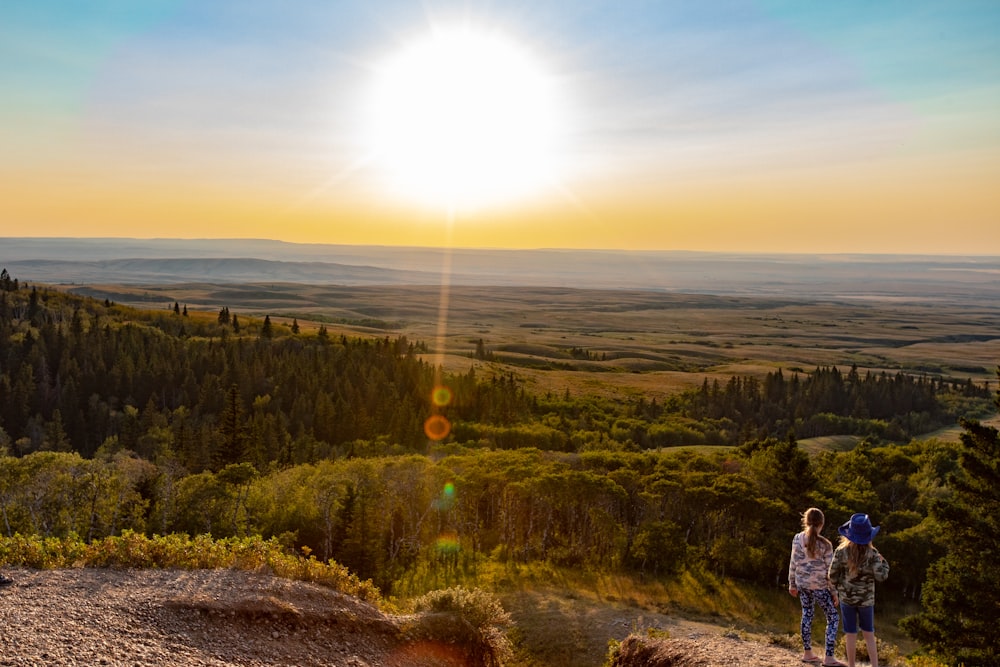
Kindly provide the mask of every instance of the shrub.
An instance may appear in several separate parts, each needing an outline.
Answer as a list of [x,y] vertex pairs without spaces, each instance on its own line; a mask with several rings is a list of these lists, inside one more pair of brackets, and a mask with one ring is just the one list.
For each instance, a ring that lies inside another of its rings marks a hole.
[[457,587],[430,592],[416,599],[413,604],[415,611],[421,614],[416,631],[432,640],[444,641],[461,647],[469,664],[487,667],[499,667],[511,654],[511,646],[505,630],[512,622],[510,617],[496,596],[480,589],[466,589],[462,587]]

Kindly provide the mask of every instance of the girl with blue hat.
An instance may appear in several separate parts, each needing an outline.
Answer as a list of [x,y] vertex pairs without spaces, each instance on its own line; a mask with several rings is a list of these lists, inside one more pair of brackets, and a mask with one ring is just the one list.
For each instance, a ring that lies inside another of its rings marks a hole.
[[855,667],[857,634],[860,627],[868,652],[872,667],[878,667],[878,661],[874,627],[875,583],[886,580],[890,567],[872,543],[881,528],[872,525],[867,514],[855,513],[850,520],[838,528],[841,539],[840,544],[834,553],[829,572],[830,580],[838,590],[840,601],[842,622],[845,634],[846,653],[849,667]]

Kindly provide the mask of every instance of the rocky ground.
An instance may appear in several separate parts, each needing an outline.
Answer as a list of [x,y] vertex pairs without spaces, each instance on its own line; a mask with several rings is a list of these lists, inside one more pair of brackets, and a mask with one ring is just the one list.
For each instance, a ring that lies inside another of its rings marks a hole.
[[[466,665],[458,651],[447,643],[415,638],[413,617],[386,615],[371,605],[321,586],[255,573],[230,570],[205,571],[77,569],[39,571],[20,568],[6,568],[15,583],[0,590],[0,665],[145,667],[169,665],[178,667],[269,666],[306,667],[456,667]],[[801,665],[795,652],[705,628],[692,626],[672,629],[671,638],[658,645],[658,655],[668,657],[652,664],[681,667]]]

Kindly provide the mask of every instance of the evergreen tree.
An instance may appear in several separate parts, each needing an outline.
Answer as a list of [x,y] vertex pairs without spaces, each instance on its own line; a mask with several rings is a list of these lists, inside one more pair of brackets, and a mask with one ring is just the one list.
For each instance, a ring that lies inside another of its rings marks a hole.
[[300,328],[297,322],[297,319],[293,318],[293,322],[291,327],[291,331],[293,334],[297,334],[300,332]]
[[218,460],[225,465],[240,462],[245,447],[246,427],[244,420],[244,412],[238,386],[234,383],[225,394],[225,402],[219,420],[219,432],[221,449],[218,453]]
[[[963,664],[967,666],[1000,664],[1000,635],[996,632],[1000,623],[1000,457],[1000,431],[976,422],[965,422],[959,461],[960,471],[952,477],[953,495],[932,505],[931,513],[941,527],[941,538],[948,553],[929,568],[922,597],[923,609],[918,615],[904,619],[902,623],[905,630],[922,644],[954,664]],[[1000,391],[994,399],[1000,408]]]
[[32,287],[30,294],[28,308],[26,315],[29,320],[33,319],[36,316],[40,309],[39,300],[39,295],[36,287]]
[[272,324],[270,320],[269,315],[266,315],[262,326],[261,333],[261,337],[265,339],[269,339],[273,337],[273,329]]

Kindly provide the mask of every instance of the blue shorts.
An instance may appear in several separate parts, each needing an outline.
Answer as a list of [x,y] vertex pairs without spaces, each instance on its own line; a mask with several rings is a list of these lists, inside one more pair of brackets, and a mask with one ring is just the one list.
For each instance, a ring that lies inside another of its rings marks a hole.
[[841,615],[843,630],[846,634],[857,634],[860,625],[861,632],[874,632],[874,606],[857,606],[841,603]]

